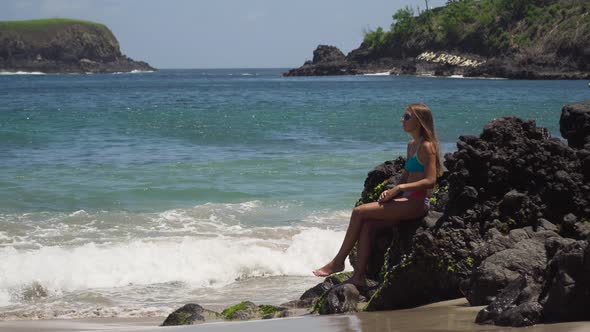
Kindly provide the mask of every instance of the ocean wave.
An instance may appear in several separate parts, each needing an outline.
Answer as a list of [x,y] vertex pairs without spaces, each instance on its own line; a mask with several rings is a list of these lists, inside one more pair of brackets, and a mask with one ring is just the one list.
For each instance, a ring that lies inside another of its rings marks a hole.
[[[152,73],[156,71],[146,70],[131,70],[133,71],[125,72],[113,72],[112,74],[118,75],[123,74],[130,74],[147,73]],[[89,74],[88,72],[87,74]]]
[[14,72],[0,71],[0,75],[46,75],[46,73],[40,72],[30,72],[20,71]]
[[389,76],[390,74],[390,72],[388,71],[384,72],[370,73],[366,73],[362,75],[364,76]]
[[193,288],[224,287],[238,280],[258,277],[279,276],[307,276],[313,268],[330,260],[337,250],[345,232],[312,227],[299,229],[286,239],[269,239],[245,236],[238,237],[221,234],[214,238],[183,237],[154,240],[144,239],[115,244],[101,244],[89,243],[74,247],[59,246],[45,247],[35,250],[19,250],[9,247],[0,249],[0,298],[0,304],[19,302],[19,294],[34,285],[50,294],[57,295],[68,292],[101,288],[115,288],[133,285],[149,285],[173,282],[182,282]]
[[188,236],[213,238],[220,234],[237,237],[269,237],[275,240],[283,240],[299,231],[304,227],[315,227],[342,230],[346,226],[350,211],[339,210],[309,211],[298,202],[287,202],[281,201],[270,203],[256,200],[237,203],[207,203],[188,208],[173,209],[157,213],[139,213],[77,210],[73,212],[44,212],[13,214],[0,214],[0,224],[4,229],[0,234],[0,247],[11,247],[17,249],[31,249],[56,246],[80,246],[87,243],[122,243],[131,238],[140,239],[162,239]]

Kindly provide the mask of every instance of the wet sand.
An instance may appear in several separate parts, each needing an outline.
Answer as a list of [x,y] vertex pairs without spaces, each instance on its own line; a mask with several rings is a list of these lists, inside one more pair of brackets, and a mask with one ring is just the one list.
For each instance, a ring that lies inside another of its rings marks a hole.
[[590,332],[590,322],[576,322],[540,325],[524,328],[513,328],[484,325],[478,325],[474,323],[475,316],[482,307],[468,307],[466,299],[458,299],[428,305],[412,309],[378,312],[366,312],[353,314],[321,316],[312,315],[280,319],[237,322],[213,322],[189,326],[169,327],[161,327],[157,326],[165,319],[163,317],[130,319],[117,319],[107,318],[76,320],[12,321],[0,322],[0,331],[28,332],[81,331],[125,331],[160,332],[164,331],[193,332],[207,331],[230,332],[262,332],[279,331],[283,332],[298,331],[345,332],[360,331],[407,332],[430,331],[434,332],[451,331],[515,331],[538,332]]

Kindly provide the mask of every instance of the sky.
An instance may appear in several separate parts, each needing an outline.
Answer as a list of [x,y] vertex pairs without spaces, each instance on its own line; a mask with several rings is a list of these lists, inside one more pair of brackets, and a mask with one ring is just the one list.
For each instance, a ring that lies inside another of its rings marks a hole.
[[[291,68],[298,67],[313,57],[313,50],[320,44],[334,45],[346,54],[360,45],[364,31],[373,30],[380,26],[389,29],[394,11],[405,6],[425,8],[425,1],[395,0],[299,0],[295,1],[279,0],[0,0],[0,20],[17,20],[47,18],[76,18],[105,24],[116,36],[124,54],[136,60],[142,60],[157,68]],[[429,7],[443,6],[446,0],[429,0]]]

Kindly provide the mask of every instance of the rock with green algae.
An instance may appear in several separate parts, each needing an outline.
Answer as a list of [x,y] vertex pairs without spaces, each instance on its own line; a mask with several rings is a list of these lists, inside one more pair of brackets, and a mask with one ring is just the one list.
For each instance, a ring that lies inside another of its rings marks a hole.
[[[329,290],[333,287],[342,283],[348,279],[352,276],[352,272],[339,272],[331,275],[327,277],[320,283],[304,292],[299,299],[285,303],[280,306],[283,306],[293,308],[305,308],[316,307],[318,300]],[[313,311],[317,311],[317,309],[313,309]]]
[[217,319],[219,318],[219,314],[215,312],[205,309],[199,305],[191,303],[192,304],[187,304],[180,308],[175,311],[168,316],[162,324],[162,326],[189,325],[206,321],[206,320]]
[[280,307],[269,305],[260,305],[258,306],[252,302],[248,301],[244,301],[235,305],[228,307],[222,311],[221,316],[228,320],[240,320],[263,319],[278,318],[291,316],[291,314],[286,307]]

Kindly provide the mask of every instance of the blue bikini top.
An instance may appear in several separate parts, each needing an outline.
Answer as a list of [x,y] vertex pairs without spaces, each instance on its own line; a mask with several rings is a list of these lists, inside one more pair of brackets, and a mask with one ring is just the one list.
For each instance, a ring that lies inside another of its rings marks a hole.
[[421,140],[416,149],[415,153],[406,161],[405,165],[405,169],[409,172],[424,172],[424,166],[418,159],[417,154],[422,142]]

